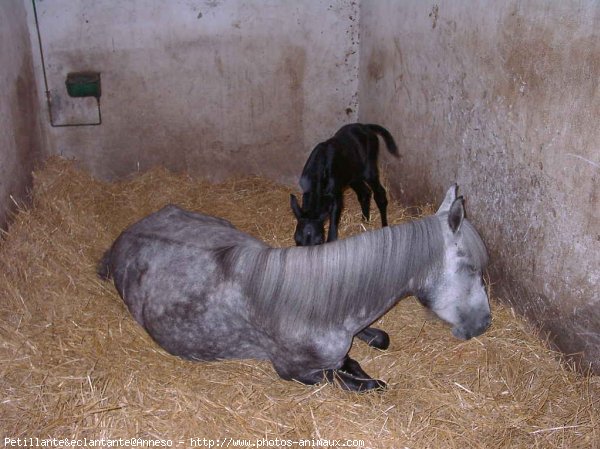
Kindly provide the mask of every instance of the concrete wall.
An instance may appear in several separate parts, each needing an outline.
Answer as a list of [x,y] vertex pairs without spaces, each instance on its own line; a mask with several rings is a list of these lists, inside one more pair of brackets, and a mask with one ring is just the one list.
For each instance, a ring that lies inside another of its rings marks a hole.
[[403,158],[399,164],[389,160],[390,180],[397,197],[408,204],[439,200],[446,187],[456,179],[467,199],[467,211],[490,247],[496,283],[494,290],[551,334],[554,342],[567,353],[584,353],[584,359],[600,371],[600,202],[599,198],[600,158],[600,1],[506,1],[424,2],[420,0],[362,0],[361,5],[360,83],[359,88],[360,120],[387,124],[398,140]]
[[55,0],[36,1],[55,125],[83,123],[97,118],[95,99],[69,99],[64,85],[67,73],[74,71],[101,71],[102,93],[100,103],[102,126],[47,127],[48,143],[51,152],[78,159],[98,177],[111,179],[158,164],[176,170],[186,170],[194,175],[216,179],[238,174],[261,174],[285,182],[296,183],[307,154],[317,142],[326,138],[339,126],[357,117],[358,57],[358,4],[351,0],[314,1],[298,3],[274,0],[133,0],[125,2],[110,0]]
[[20,204],[27,202],[27,190],[31,183],[31,171],[35,164],[41,157],[41,138],[38,117],[38,109],[36,84],[33,71],[32,52],[29,37],[26,12],[21,0],[0,1],[0,176],[0,227],[4,228],[7,224],[10,212],[14,206],[14,200]]

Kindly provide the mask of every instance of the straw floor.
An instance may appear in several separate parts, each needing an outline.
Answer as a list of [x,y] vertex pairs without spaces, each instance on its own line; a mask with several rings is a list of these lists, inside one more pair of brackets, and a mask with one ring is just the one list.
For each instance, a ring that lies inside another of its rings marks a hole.
[[[281,447],[289,444],[345,444],[376,448],[600,448],[600,378],[583,376],[568,369],[525,323],[492,296],[493,324],[488,333],[466,342],[454,339],[446,325],[431,317],[412,297],[403,300],[377,323],[390,334],[392,341],[389,351],[378,351],[356,341],[350,354],[372,375],[386,381],[390,387],[384,393],[348,393],[332,385],[307,386],[280,380],[268,363],[252,361],[197,363],[177,359],[161,350],[131,318],[111,283],[99,281],[95,273],[96,260],[125,226],[170,202],[224,217],[242,229],[276,246],[291,246],[294,221],[289,208],[289,189],[262,179],[237,179],[217,186],[157,169],[120,183],[99,183],[67,161],[52,159],[36,174],[32,207],[20,209],[0,246],[0,438],[33,438],[24,444],[42,444],[42,439],[55,438],[54,447],[70,444],[58,439],[78,439],[89,447],[100,444],[89,440],[104,438],[105,447],[119,439],[141,439],[120,443],[131,446],[153,439],[170,439],[174,447],[260,446]],[[362,224],[356,199],[349,194],[341,228],[341,238],[379,225],[378,214],[370,224]],[[391,203],[389,220],[395,224],[433,210],[429,207],[408,210]]]

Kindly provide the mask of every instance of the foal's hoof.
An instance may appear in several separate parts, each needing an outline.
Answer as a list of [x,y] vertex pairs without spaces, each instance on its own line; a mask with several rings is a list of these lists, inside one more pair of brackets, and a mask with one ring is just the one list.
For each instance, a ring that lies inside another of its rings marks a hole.
[[376,328],[368,327],[363,330],[356,335],[358,338],[366,342],[370,346],[382,350],[388,349],[390,342],[390,337],[386,332]]

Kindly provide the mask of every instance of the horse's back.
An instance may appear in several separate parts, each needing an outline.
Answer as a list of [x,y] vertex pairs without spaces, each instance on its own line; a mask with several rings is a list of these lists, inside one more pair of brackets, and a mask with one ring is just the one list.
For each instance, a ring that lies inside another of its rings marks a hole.
[[[222,253],[238,247],[264,248],[266,244],[239,231],[229,221],[208,215],[186,211],[176,206],[169,205],[133,224],[120,235],[111,248],[107,261],[117,289],[133,316],[161,346],[171,353],[188,358],[199,358],[207,360],[232,356],[223,342],[227,339],[228,320],[235,321],[236,316],[240,317],[239,323],[243,323],[247,312],[246,299],[242,288],[224,265]],[[260,358],[261,353],[252,355]]]
[[238,230],[228,220],[196,212],[188,211],[174,205],[168,205],[151,214],[128,227],[118,239],[138,239],[146,241],[151,241],[154,246],[182,246],[208,250],[220,247],[237,245],[260,246],[265,246],[263,242]]
[[[262,248],[266,246],[263,242],[238,230],[227,220],[205,214],[187,211],[173,205],[168,205],[133,224],[123,231],[112,246],[109,256],[110,270],[115,276],[126,267],[135,263],[143,267],[154,267],[176,272],[176,263],[206,271],[208,261],[215,259],[216,254],[227,248],[238,247],[249,247]],[[115,277],[115,281],[121,281]]]

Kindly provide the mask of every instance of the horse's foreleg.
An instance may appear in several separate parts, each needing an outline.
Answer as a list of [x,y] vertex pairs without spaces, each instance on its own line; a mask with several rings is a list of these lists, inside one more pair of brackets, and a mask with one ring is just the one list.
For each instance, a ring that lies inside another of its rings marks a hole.
[[325,377],[331,382],[337,381],[340,386],[344,389],[352,391],[358,391],[362,392],[372,390],[382,390],[387,387],[386,383],[380,380],[371,378],[362,368],[359,363],[347,356],[342,366],[336,370],[325,370]]
[[317,384],[326,381],[333,383],[337,382],[341,388],[352,391],[358,391],[362,392],[376,389],[380,390],[386,388],[385,382],[371,378],[361,367],[358,362],[346,356],[343,361],[342,365],[336,369],[327,369],[323,370],[315,369],[308,370],[294,369],[290,371],[289,367],[277,366],[274,364],[275,369],[281,378],[287,380],[295,380],[304,384],[311,385]]
[[307,385],[312,385],[320,383],[328,379],[325,375],[325,371],[321,369],[312,369],[308,370],[300,368],[295,364],[290,364],[285,361],[280,361],[280,364],[272,360],[273,366],[280,377],[285,380],[294,380]]
[[325,380],[329,380],[325,373],[332,370],[321,371],[313,371],[309,373],[306,373],[295,375],[285,380],[294,380],[307,385],[314,385],[320,383]]
[[385,350],[389,347],[390,341],[389,335],[385,331],[375,328],[371,327],[367,327],[355,335],[360,339],[366,342],[370,346],[381,350]]

